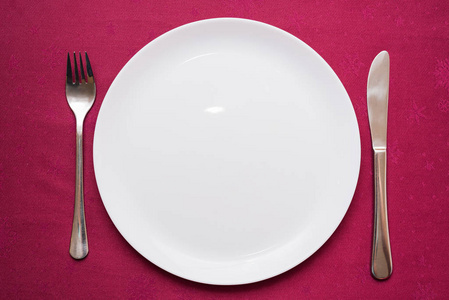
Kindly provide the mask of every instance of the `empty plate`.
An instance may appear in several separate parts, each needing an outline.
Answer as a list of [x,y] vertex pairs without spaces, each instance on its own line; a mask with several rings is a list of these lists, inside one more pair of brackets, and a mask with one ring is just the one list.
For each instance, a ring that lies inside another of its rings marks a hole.
[[356,117],[350,100],[341,82],[326,62],[312,49],[293,35],[264,23],[244,19],[222,18],[196,22],[179,27],[150,42],[129,61],[114,80],[103,102],[96,125],[94,144],[94,166],[100,194],[109,215],[124,238],[143,256],[166,271],[197,282],[225,285],[250,283],[272,277],[296,266],[320,248],[336,229],[349,207],[357,182],[360,164],[360,139]]

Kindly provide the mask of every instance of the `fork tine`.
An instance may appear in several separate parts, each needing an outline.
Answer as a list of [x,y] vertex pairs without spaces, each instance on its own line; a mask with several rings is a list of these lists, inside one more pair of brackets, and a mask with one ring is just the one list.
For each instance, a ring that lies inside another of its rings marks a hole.
[[93,73],[92,70],[89,58],[88,57],[87,52],[85,52],[86,63],[86,67],[87,71],[88,81],[89,83],[93,83],[94,81]]
[[81,52],[79,52],[80,66],[81,78],[82,78],[81,82],[84,83],[85,83],[85,77],[83,63],[82,59]]
[[67,60],[67,70],[66,79],[68,84],[73,84],[72,72],[71,65],[70,57],[70,53],[68,53]]
[[74,54],[74,61],[75,77],[75,84],[79,84],[79,76],[77,63],[75,51]]

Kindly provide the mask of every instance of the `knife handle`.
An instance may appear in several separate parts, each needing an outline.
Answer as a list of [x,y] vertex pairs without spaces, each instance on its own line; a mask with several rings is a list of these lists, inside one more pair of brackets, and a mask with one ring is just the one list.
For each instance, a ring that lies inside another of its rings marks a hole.
[[374,180],[375,194],[374,227],[372,255],[371,271],[373,276],[377,279],[381,280],[389,278],[392,272],[392,261],[390,244],[388,227],[387,208],[386,183],[386,150],[374,150]]

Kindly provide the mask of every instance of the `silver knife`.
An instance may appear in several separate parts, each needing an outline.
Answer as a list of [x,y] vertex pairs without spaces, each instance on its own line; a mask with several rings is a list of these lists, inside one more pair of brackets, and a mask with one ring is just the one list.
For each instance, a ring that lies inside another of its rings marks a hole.
[[390,61],[388,52],[382,51],[377,55],[373,61],[368,75],[367,94],[368,113],[372,140],[372,145],[374,152],[374,178],[375,196],[374,227],[371,269],[372,275],[377,279],[385,279],[389,278],[392,272],[392,261],[388,227],[387,208],[386,179],[387,121],[388,107],[389,81]]

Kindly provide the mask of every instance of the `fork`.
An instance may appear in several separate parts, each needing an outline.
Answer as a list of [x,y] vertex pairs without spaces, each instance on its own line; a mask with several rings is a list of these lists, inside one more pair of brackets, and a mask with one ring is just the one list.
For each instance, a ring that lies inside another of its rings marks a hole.
[[68,103],[75,116],[76,122],[76,176],[75,199],[73,221],[69,253],[75,259],[83,259],[88,253],[88,246],[85,217],[84,208],[83,179],[83,124],[85,117],[93,105],[96,95],[96,88],[90,62],[87,53],[85,53],[87,76],[87,82],[86,80],[81,53],[79,53],[81,81],[79,75],[75,51],[74,54],[74,66],[75,82],[73,82],[70,54],[67,57],[66,96]]

